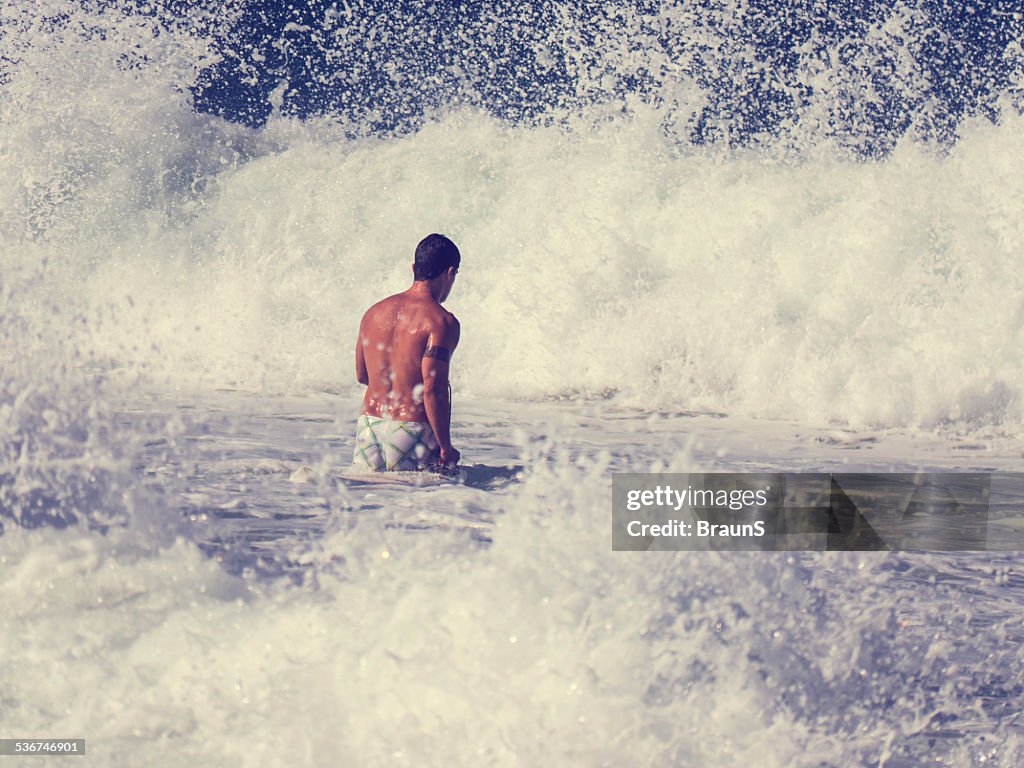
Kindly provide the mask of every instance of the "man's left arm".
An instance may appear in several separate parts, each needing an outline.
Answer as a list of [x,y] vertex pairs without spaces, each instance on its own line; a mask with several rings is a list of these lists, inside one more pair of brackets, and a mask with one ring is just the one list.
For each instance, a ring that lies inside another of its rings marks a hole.
[[460,457],[459,452],[452,446],[450,438],[451,405],[449,383],[449,359],[458,344],[460,336],[460,325],[454,317],[448,314],[443,324],[431,330],[422,360],[423,402],[429,423],[439,444],[442,464],[456,466]]

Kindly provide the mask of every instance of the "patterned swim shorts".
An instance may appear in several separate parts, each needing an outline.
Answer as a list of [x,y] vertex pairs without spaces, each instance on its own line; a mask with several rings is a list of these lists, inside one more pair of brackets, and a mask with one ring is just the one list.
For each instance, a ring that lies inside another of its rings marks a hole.
[[439,445],[429,423],[396,421],[363,414],[357,419],[356,446],[353,457],[353,464],[360,468],[375,471],[412,471],[421,470],[440,461]]

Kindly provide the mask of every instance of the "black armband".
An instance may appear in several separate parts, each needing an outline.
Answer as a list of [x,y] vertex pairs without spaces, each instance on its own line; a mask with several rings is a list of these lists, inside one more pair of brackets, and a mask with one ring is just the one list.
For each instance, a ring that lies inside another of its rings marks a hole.
[[437,346],[428,346],[423,353],[423,357],[427,358],[427,357],[436,359],[442,362],[448,362],[451,357],[451,351],[443,347]]

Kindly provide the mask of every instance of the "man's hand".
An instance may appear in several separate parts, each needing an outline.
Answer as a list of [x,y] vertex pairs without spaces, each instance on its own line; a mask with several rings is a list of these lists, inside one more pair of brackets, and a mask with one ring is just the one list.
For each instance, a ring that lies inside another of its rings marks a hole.
[[441,462],[444,467],[450,466],[455,467],[459,462],[462,454],[453,447],[446,449],[442,447],[440,450]]

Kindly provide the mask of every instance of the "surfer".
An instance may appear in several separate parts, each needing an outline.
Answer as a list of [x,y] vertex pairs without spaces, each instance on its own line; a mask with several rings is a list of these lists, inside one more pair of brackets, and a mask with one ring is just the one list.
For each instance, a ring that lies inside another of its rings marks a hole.
[[358,334],[355,363],[358,382],[368,386],[358,421],[354,465],[374,471],[395,470],[454,470],[461,457],[450,440],[451,396],[449,381],[449,361],[460,339],[460,322],[441,306],[450,293],[462,258],[455,244],[444,235],[430,234],[417,245],[413,266],[414,282],[410,288],[374,304],[362,317]]

